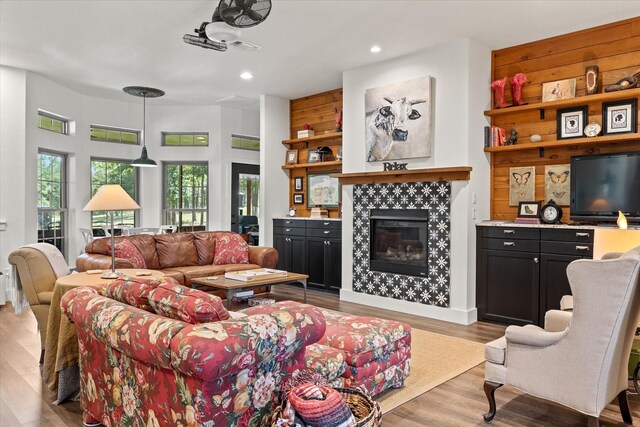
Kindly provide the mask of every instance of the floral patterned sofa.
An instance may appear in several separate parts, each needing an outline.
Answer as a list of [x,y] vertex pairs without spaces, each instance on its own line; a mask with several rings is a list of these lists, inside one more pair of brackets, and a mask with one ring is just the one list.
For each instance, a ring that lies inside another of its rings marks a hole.
[[77,327],[80,353],[81,403],[86,423],[100,422],[106,426],[258,426],[267,425],[282,382],[304,368],[305,347],[321,339],[325,333],[325,318],[318,308],[307,305],[276,306],[264,307],[261,312],[231,319],[218,297],[181,286],[172,278],[156,279],[127,278],[117,280],[103,287],[75,289],[66,293],[61,302],[62,310]]
[[[405,323],[377,318],[351,315],[326,309],[320,309],[326,321],[326,331],[318,342],[307,347],[306,352],[306,367],[324,376],[334,387],[363,387],[373,396],[387,389],[402,387],[410,372],[411,356],[411,327]],[[309,306],[292,301],[284,301],[272,305],[251,307],[240,312],[248,315],[267,314],[276,309],[294,310]]]

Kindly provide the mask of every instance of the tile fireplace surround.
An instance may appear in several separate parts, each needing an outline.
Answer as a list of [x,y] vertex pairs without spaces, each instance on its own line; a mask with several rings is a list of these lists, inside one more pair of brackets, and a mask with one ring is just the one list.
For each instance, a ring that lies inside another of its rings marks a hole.
[[[353,188],[353,291],[362,293],[448,308],[450,304],[450,228],[451,182],[445,181],[375,184],[356,184]],[[419,209],[429,210],[429,227],[428,248],[429,272],[427,277],[390,273],[384,273],[370,270],[370,228],[369,214],[371,209],[396,209],[400,210]]]

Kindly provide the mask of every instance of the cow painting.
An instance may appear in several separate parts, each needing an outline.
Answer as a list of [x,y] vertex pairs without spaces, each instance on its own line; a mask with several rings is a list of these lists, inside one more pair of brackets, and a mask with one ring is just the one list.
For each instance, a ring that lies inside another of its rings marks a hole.
[[419,78],[382,87],[367,90],[365,96],[366,115],[365,120],[366,131],[367,161],[382,161],[430,156],[430,122],[429,77]]

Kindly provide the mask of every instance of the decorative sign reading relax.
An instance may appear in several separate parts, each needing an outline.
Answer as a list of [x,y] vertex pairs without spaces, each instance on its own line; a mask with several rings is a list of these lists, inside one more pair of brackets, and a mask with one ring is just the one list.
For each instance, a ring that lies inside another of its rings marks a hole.
[[384,169],[384,171],[405,170],[407,170],[407,167],[408,163],[404,163],[392,162],[394,163],[389,162],[385,162],[383,163]]

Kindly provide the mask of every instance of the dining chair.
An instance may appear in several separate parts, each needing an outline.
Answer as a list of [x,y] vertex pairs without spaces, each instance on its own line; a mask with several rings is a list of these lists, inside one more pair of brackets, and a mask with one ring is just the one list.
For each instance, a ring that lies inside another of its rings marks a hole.
[[94,237],[93,230],[88,228],[84,228],[80,227],[79,230],[84,240],[85,245],[94,240]]
[[131,227],[133,228],[125,229],[123,230],[123,234],[131,236],[132,235],[144,234],[153,235],[158,234],[159,228],[155,227]]
[[161,234],[174,233],[177,231],[177,226],[175,225],[162,225],[158,228],[157,233],[157,234]]

